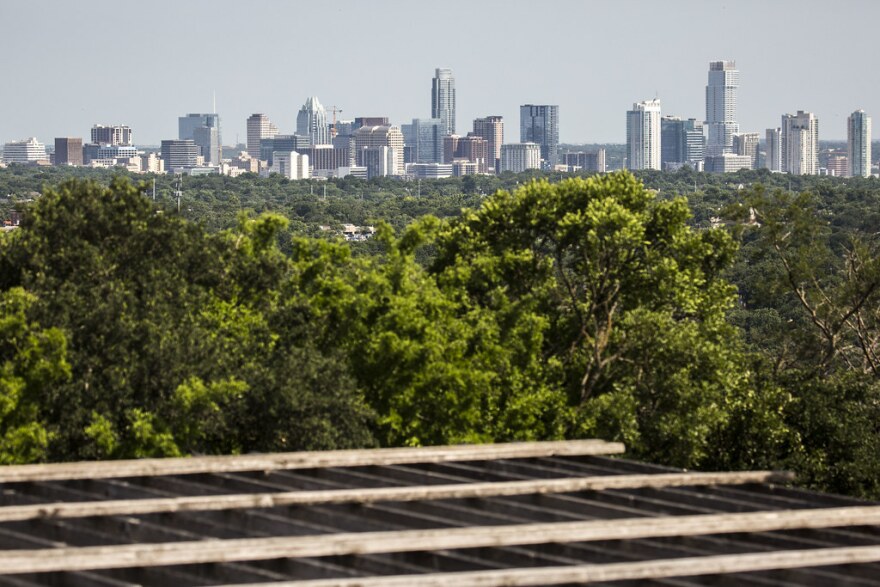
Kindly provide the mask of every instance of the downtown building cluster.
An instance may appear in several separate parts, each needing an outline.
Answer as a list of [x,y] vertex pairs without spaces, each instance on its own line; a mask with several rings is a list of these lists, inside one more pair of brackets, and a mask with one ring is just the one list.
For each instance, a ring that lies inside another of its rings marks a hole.
[[737,119],[737,94],[739,86],[739,72],[734,61],[710,61],[705,97],[706,109],[705,121],[662,114],[660,100],[656,99],[634,103],[626,118],[626,167],[633,169],[675,170],[685,166],[702,171],[725,173],[746,169],[766,168],[772,171],[801,175],[871,176],[871,118],[862,110],[854,111],[847,120],[847,152],[825,152],[825,166],[820,168],[819,121],[815,113],[798,110],[795,114],[782,114],[780,127],[766,129],[763,150],[760,132],[741,132]]
[[520,107],[520,143],[505,144],[505,122],[501,116],[489,115],[475,119],[467,134],[457,134],[455,79],[451,69],[437,68],[431,84],[430,116],[399,125],[382,116],[363,116],[345,120],[337,116],[343,111],[335,106],[326,109],[316,96],[309,97],[297,113],[295,130],[285,133],[264,113],[254,113],[246,119],[246,148],[224,159],[220,116],[216,113],[190,113],[178,118],[178,138],[163,140],[157,152],[136,148],[130,127],[95,125],[86,144],[80,137],[57,137],[52,154],[35,138],[5,144],[4,162],[102,167],[123,167],[132,172],[162,172],[193,175],[212,174],[238,175],[243,173],[278,174],[290,179],[342,177],[351,175],[366,178],[386,176],[432,178],[545,169],[605,171],[605,152],[559,154],[559,105],[526,104]]

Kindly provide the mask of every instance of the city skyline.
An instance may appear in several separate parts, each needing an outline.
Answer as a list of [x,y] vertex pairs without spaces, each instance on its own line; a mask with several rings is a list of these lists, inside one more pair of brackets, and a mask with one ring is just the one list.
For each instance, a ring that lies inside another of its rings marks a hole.
[[[780,1],[770,4],[747,0],[729,6],[718,2],[682,0],[658,6],[624,1],[639,8],[640,19],[633,19],[627,6],[563,1],[549,3],[548,13],[556,17],[552,52],[536,52],[520,41],[518,31],[530,23],[522,2],[451,3],[452,9],[415,22],[425,11],[416,5],[388,0],[368,5],[339,1],[324,7],[254,1],[247,8],[260,18],[260,54],[277,55],[315,46],[316,60],[292,76],[237,48],[253,34],[235,2],[193,2],[180,5],[160,0],[148,11],[139,5],[42,3],[5,3],[0,6],[0,33],[10,45],[29,46],[6,65],[0,103],[0,143],[34,136],[49,144],[55,136],[84,136],[92,124],[125,124],[136,130],[139,145],[154,145],[175,135],[176,118],[190,112],[210,112],[214,91],[224,124],[224,144],[246,142],[246,117],[255,112],[265,112],[284,135],[295,132],[297,110],[313,94],[345,111],[342,117],[387,116],[396,125],[431,116],[425,96],[428,80],[438,67],[454,71],[458,126],[466,129],[475,118],[498,115],[515,124],[520,104],[559,104],[561,120],[560,143],[624,143],[626,133],[620,115],[636,100],[656,95],[663,101],[665,114],[703,119],[707,63],[734,59],[741,74],[738,99],[740,132],[759,132],[777,125],[782,112],[813,111],[823,120],[823,139],[846,140],[846,119],[853,110],[880,111],[880,80],[838,57],[834,48],[845,45],[851,53],[868,55],[872,17],[880,16],[880,6],[866,1],[842,1],[843,11],[862,16],[838,28],[819,19],[807,19],[797,27],[779,27],[771,38],[761,32],[792,13],[822,9],[820,3]],[[106,38],[83,35],[60,51],[57,40],[96,26],[127,32],[123,43],[134,50],[105,52]],[[187,40],[194,67],[169,67],[177,47],[170,39]],[[591,45],[610,48],[600,59],[582,60],[583,31],[588,27]],[[365,24],[382,19],[393,34],[374,39],[359,36]],[[683,13],[692,25],[686,40],[670,38],[666,24],[677,23]],[[774,48],[780,52],[797,41],[805,58],[787,61],[767,58]],[[292,22],[320,23],[293,36],[283,33]],[[438,42],[445,30],[468,37],[469,43]],[[492,67],[485,65],[489,50],[498,56]],[[769,42],[747,43],[751,32]],[[59,87],[65,88],[64,100],[56,99]],[[438,43],[424,43],[433,34]]]

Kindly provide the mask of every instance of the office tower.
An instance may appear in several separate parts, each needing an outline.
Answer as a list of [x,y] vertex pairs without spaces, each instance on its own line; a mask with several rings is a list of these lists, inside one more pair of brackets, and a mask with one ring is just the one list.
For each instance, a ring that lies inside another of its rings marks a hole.
[[849,170],[850,168],[847,155],[840,153],[829,153],[827,159],[826,168],[828,175],[839,177],[848,177],[852,176]]
[[395,175],[403,175],[400,171],[402,164],[400,161],[400,153],[397,149],[386,146],[372,145],[374,146],[364,146],[358,149],[356,155],[356,165],[367,168],[367,178],[381,177]]
[[314,171],[325,170],[335,170],[341,167],[350,167],[352,164],[350,151],[349,147],[335,147],[331,145],[315,145],[299,151],[302,155],[308,155],[309,164]]
[[91,130],[91,143],[96,144],[102,144],[129,146],[133,146],[133,136],[130,127],[123,125],[114,125],[108,126],[95,124]]
[[661,168],[665,170],[675,170],[687,164],[696,170],[701,169],[704,156],[705,141],[703,133],[703,123],[694,119],[682,119],[676,116],[662,116],[661,121]]
[[497,173],[500,172],[501,147],[504,141],[503,120],[502,116],[486,116],[488,117],[478,118],[473,121],[473,133],[485,139],[488,145],[488,157],[487,166],[489,172]]
[[132,146],[112,145],[98,145],[98,147],[92,158],[94,159],[111,160],[128,159],[138,156],[137,148]]
[[388,126],[390,123],[388,117],[355,117],[352,132],[353,132],[362,127],[369,126]]
[[260,140],[275,137],[278,133],[278,129],[270,120],[267,115],[260,113],[256,113],[248,117],[246,125],[247,129],[247,151],[250,156],[255,159],[260,159],[261,155],[260,150]]
[[781,143],[781,128],[766,129],[765,140],[765,167],[771,171],[776,172],[782,171],[781,160],[782,160]]
[[41,161],[48,162],[49,158],[46,152],[44,145],[34,137],[25,140],[9,142],[4,145],[3,154],[3,161],[8,164],[15,163],[19,163],[23,164],[40,162]]
[[438,118],[430,119],[413,119],[411,125],[402,125],[402,131],[405,141],[405,146],[410,154],[408,162],[419,163],[443,163],[443,152],[444,122]]
[[578,171],[605,173],[606,169],[606,152],[604,148],[599,148],[596,153],[580,152],[569,152],[562,155],[562,163],[568,166],[570,171]]
[[661,107],[659,99],[633,103],[633,109],[627,112],[627,168],[632,170],[651,169],[661,169]]
[[273,162],[269,170],[270,173],[276,173],[285,178],[295,180],[310,178],[309,167],[309,159],[308,155],[300,154],[294,151],[284,152],[278,151],[273,154]]
[[331,144],[330,130],[328,124],[325,108],[322,106],[317,97],[311,96],[306,102],[299,111],[297,117],[297,132],[296,134],[309,137],[310,143],[313,145]]
[[431,118],[442,120],[442,136],[455,134],[456,126],[455,113],[456,107],[455,84],[451,69],[441,68],[437,68],[432,83],[432,101]]
[[705,158],[705,164],[704,171],[712,173],[730,173],[738,171],[742,169],[752,169],[753,159],[750,155],[739,155],[731,153],[723,153],[718,155],[710,155]]
[[750,157],[752,162],[751,169],[756,169],[755,164],[757,160],[757,155],[760,138],[759,133],[739,133],[734,135],[732,149],[734,155],[746,156]]
[[818,174],[818,118],[811,112],[798,111],[796,115],[786,114],[782,116],[781,135],[781,171],[797,175],[813,175]]
[[193,167],[197,165],[200,154],[200,147],[193,142],[190,138],[186,140],[162,140],[160,150],[165,169],[167,172],[171,173],[180,168],[185,167]]
[[727,152],[732,152],[733,135],[738,133],[739,129],[737,121],[737,91],[739,84],[739,72],[736,68],[735,61],[717,61],[709,63],[708,82],[706,89],[706,118],[705,122],[708,132],[706,155],[717,155]]
[[387,174],[400,176],[404,175],[404,137],[399,127],[392,125],[384,125],[380,126],[365,126],[357,129],[353,135],[353,144],[357,165],[369,166],[361,162],[360,152],[364,149],[370,147],[387,147],[392,151],[386,155],[386,160],[393,160],[394,164],[392,171]]
[[64,137],[55,138],[55,165],[61,166],[66,165],[75,166],[79,166],[83,165],[83,145],[82,138]]
[[871,118],[862,109],[852,113],[847,120],[847,157],[849,164],[849,177],[869,177],[871,173]]
[[179,140],[192,140],[200,149],[206,163],[213,165],[219,165],[222,159],[220,121],[219,115],[215,113],[191,113],[179,118]]
[[261,139],[260,144],[260,159],[267,162],[270,167],[273,163],[273,152],[288,152],[292,151],[303,152],[311,146],[310,140],[307,136],[293,135],[276,135],[273,137]]
[[540,145],[544,167],[551,169],[558,163],[559,123],[559,107],[555,105],[528,105],[520,105],[520,143],[534,142]]
[[528,142],[526,143],[503,144],[501,150],[501,172],[510,171],[517,173],[525,171],[529,169],[541,169],[541,146],[536,143]]
[[194,140],[194,130],[201,127],[207,127],[216,128],[219,135],[220,130],[220,118],[218,114],[214,113],[190,113],[185,116],[179,117],[179,131],[178,140]]
[[472,173],[487,174],[488,145],[488,141],[482,137],[470,133],[465,137],[461,137],[457,135],[449,135],[443,138],[443,155],[444,163],[452,164],[466,161],[476,165]]
[[222,161],[219,140],[218,129],[213,127],[203,126],[193,129],[193,140],[195,144],[199,146],[202,155],[206,164],[218,166]]

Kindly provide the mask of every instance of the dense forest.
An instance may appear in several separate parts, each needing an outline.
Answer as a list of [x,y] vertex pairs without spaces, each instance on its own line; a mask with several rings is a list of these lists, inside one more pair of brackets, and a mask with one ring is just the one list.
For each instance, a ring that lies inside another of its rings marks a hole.
[[[166,176],[145,181],[94,170],[37,169],[13,166],[0,172],[0,214],[22,213],[21,226],[0,237],[0,463],[101,458],[589,437],[623,441],[635,457],[688,468],[789,468],[805,486],[880,498],[880,187],[874,179],[803,178],[757,171],[715,176],[688,171],[583,177],[538,173],[406,182],[390,179],[293,182],[253,176],[185,178],[179,214]],[[344,242],[337,231],[343,223],[376,225],[376,237],[363,242]]]

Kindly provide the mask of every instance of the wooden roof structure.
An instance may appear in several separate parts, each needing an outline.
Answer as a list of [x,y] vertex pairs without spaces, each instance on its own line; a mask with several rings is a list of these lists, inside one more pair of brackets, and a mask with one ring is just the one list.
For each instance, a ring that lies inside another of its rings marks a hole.
[[235,585],[478,587],[560,585],[880,585],[880,505],[791,488],[791,474],[770,471],[694,473],[616,458],[625,449],[618,443],[579,441],[382,449],[13,466],[0,467],[0,585],[28,586]]

